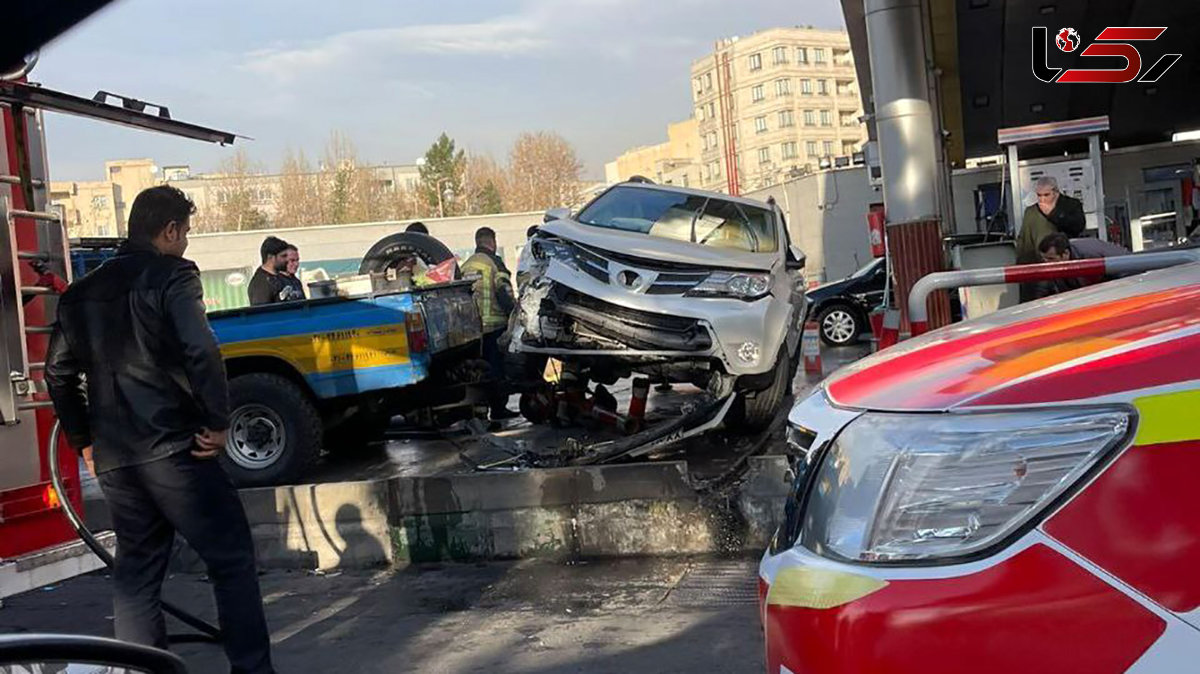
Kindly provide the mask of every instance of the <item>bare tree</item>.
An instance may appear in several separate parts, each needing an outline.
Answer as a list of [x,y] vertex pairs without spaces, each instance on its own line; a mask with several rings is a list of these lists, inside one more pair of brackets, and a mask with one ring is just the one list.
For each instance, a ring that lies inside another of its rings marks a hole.
[[517,139],[510,153],[506,206],[510,211],[536,211],[555,206],[573,203],[579,189],[582,167],[571,144],[556,133],[544,132],[522,133]]
[[389,205],[384,198],[382,185],[373,168],[365,165],[359,160],[355,146],[345,134],[334,131],[327,145],[321,175],[321,184],[328,214],[327,220],[331,224],[341,224],[377,221],[387,216]]
[[462,166],[461,182],[463,209],[467,215],[483,215],[503,212],[503,196],[507,189],[508,177],[504,168],[488,155],[471,154],[466,156]]
[[213,177],[214,185],[212,189],[216,204],[216,211],[212,217],[205,217],[197,223],[197,231],[238,231],[268,228],[271,224],[267,215],[261,207],[270,197],[270,190],[264,186],[259,165],[250,160],[242,149],[220,162],[218,175]]
[[285,154],[279,181],[279,190],[276,203],[277,221],[278,225],[284,227],[306,227],[327,223],[327,208],[322,197],[320,175],[314,172],[302,150],[297,155],[289,148]]

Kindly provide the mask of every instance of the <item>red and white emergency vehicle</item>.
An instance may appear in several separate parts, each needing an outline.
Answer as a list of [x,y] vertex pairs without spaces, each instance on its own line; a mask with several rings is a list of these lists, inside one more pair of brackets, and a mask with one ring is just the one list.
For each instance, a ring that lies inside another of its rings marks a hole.
[[1163,672],[1196,671],[1200,651],[1200,513],[1192,499],[1200,464],[1200,263],[1189,263],[1093,286],[928,333],[840,370],[790,413],[788,441],[800,460],[784,523],[760,565],[759,581],[769,674],[820,673]]

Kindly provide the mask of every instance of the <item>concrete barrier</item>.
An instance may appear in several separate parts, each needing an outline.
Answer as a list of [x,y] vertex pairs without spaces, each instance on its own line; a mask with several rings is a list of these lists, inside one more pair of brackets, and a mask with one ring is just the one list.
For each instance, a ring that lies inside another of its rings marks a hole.
[[[319,569],[366,568],[403,563],[544,557],[559,559],[597,557],[669,555],[762,550],[778,524],[787,493],[785,456],[749,458],[747,470],[738,483],[718,492],[699,491],[689,482],[686,462],[668,462],[377,480],[247,490],[242,493],[261,565],[270,568]],[[185,550],[176,559],[185,568],[197,568],[199,559]]]

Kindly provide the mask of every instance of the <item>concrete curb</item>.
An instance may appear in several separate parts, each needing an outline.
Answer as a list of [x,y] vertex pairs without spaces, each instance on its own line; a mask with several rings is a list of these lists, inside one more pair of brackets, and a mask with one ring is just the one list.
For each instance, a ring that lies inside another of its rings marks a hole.
[[785,456],[751,457],[745,477],[733,489],[718,496],[698,494],[689,481],[685,462],[637,464],[408,478],[249,490],[242,492],[262,567],[315,569],[362,568],[401,563],[542,557],[562,559],[611,556],[692,554],[763,549],[777,525],[787,493]]

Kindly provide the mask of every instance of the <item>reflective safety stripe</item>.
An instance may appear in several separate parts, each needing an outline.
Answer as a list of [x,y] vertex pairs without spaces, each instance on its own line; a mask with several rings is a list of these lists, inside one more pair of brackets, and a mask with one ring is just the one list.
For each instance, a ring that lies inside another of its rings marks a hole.
[[1193,390],[1143,397],[1133,401],[1139,413],[1139,425],[1135,445],[1150,445],[1179,442],[1200,439],[1200,425],[1196,421],[1200,404],[1200,390]]
[[875,592],[888,585],[887,581],[860,575],[831,570],[790,565],[779,570],[767,593],[766,603],[770,605],[819,609],[829,609],[849,603]]

